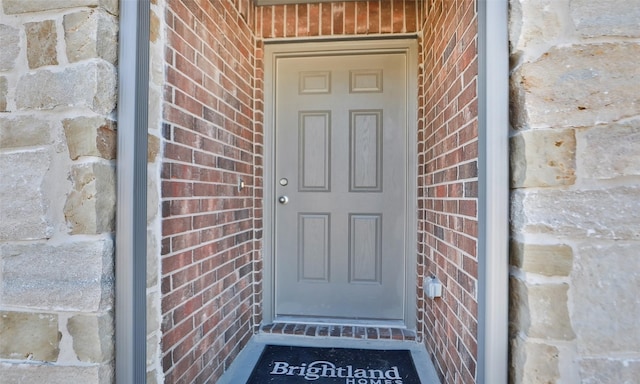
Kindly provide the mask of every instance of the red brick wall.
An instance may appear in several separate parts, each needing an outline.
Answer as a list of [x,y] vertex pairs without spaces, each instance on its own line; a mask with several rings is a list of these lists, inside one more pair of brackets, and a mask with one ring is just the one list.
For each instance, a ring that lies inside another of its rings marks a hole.
[[[262,177],[263,173],[262,160],[264,138],[263,125],[264,74],[263,69],[264,39],[273,38],[281,38],[360,35],[402,33],[416,32],[419,27],[419,3],[412,0],[389,0],[379,1],[340,2],[267,6],[255,7],[256,60],[255,119],[256,176],[255,195],[262,199]],[[262,318],[262,256],[256,256],[255,285],[256,308],[255,313],[255,326],[260,325]],[[255,213],[257,228],[262,229],[262,201],[258,199]],[[256,249],[261,249],[261,230],[256,235]]]
[[419,157],[419,270],[425,274],[438,276],[444,286],[443,298],[434,300],[419,295],[419,320],[425,344],[433,357],[443,383],[473,383],[476,374],[477,352],[477,159],[477,20],[474,0],[426,0],[424,6],[422,68],[419,81],[420,86]]
[[[164,107],[164,163],[162,173],[162,332],[163,367],[166,383],[215,382],[251,336],[253,330],[254,210],[254,169],[255,153],[253,124],[254,114],[254,69],[253,4],[251,0],[168,0],[166,14],[167,33],[165,102]],[[240,178],[246,183],[245,189],[239,192],[237,186]]]
[[[477,285],[476,239],[477,235],[477,122],[476,78],[477,70],[475,4],[472,0],[418,2],[409,0],[344,2],[298,5],[253,7],[253,0],[168,0],[165,108],[163,186],[163,240],[162,259],[163,365],[167,382],[214,382],[242,348],[261,319],[262,291],[262,261],[260,252],[262,236],[263,112],[263,38],[374,35],[421,32],[421,68],[419,82],[419,254],[419,286],[424,275],[436,274],[445,284],[444,298],[431,301],[418,294],[418,331],[434,358],[444,382],[472,382],[476,371]],[[237,192],[238,177],[248,184],[244,191]]]

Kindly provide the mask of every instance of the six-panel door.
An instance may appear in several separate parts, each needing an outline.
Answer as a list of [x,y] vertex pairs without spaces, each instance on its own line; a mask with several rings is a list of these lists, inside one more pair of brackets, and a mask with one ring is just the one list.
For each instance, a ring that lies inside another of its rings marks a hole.
[[405,258],[407,150],[407,80],[405,55],[387,53],[294,57],[278,58],[276,65],[276,98],[275,193],[278,200],[275,209],[275,315],[311,318],[350,319],[402,320],[404,316],[405,290]]

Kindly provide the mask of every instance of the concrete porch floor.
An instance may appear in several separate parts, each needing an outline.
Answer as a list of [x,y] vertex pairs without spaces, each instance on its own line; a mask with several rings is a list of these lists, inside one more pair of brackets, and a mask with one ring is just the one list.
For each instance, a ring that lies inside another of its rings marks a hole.
[[413,341],[360,339],[294,335],[272,334],[261,332],[253,336],[253,337],[218,382],[220,384],[245,384],[262,352],[265,345],[270,344],[274,345],[320,347],[352,348],[365,349],[384,349],[388,350],[405,349],[410,351],[422,384],[441,384],[425,347],[420,343]]

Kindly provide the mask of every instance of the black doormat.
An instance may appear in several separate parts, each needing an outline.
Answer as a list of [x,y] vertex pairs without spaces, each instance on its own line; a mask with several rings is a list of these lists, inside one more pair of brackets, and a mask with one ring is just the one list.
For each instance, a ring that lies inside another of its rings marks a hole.
[[421,384],[410,352],[406,350],[378,350],[335,348],[320,348],[267,345],[246,384],[254,384],[279,383],[290,384],[324,384],[329,383],[352,384]]

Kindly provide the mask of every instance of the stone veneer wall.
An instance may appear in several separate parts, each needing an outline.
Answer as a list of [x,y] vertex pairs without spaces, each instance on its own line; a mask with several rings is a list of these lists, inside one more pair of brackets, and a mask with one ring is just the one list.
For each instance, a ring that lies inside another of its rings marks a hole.
[[115,179],[116,132],[114,113],[116,102],[116,71],[118,20],[118,0],[87,0],[45,1],[1,0],[0,5],[0,379],[3,383],[43,382],[54,383],[111,383],[113,375],[113,319]]
[[477,239],[478,233],[477,199],[478,195],[478,114],[477,81],[478,68],[477,53],[477,18],[474,1],[426,0],[424,6],[420,84],[420,114],[418,138],[419,166],[419,276],[437,276],[443,283],[443,297],[433,300],[428,298],[419,290],[419,321],[425,344],[432,357],[442,383],[475,383],[477,361],[478,283]]
[[512,195],[511,299],[510,332],[511,344],[510,383],[633,383],[640,377],[640,333],[637,320],[640,310],[637,289],[640,285],[640,198],[640,66],[640,2],[625,0],[579,0],[567,1],[545,0],[512,0],[510,5],[511,81],[511,122],[513,133],[511,141]]

